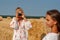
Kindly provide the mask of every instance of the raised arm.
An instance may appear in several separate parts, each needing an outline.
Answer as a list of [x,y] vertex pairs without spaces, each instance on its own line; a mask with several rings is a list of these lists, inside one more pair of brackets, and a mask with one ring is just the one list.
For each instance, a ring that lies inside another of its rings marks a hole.
[[32,29],[32,25],[30,21],[27,21],[25,24],[27,30],[29,30],[31,27]]
[[10,23],[10,27],[14,29],[18,29],[18,24],[14,16],[12,20]]

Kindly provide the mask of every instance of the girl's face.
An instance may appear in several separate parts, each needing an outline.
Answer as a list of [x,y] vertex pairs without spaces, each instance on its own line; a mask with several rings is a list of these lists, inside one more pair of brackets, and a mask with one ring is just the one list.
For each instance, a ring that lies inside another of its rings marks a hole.
[[[22,18],[23,13],[22,12],[20,9],[17,9],[16,12],[16,17],[18,18]],[[19,16],[17,15],[22,14]]]
[[52,26],[56,24],[56,23],[51,17],[51,16],[47,14],[46,17],[46,22],[47,26],[52,27],[54,27]]

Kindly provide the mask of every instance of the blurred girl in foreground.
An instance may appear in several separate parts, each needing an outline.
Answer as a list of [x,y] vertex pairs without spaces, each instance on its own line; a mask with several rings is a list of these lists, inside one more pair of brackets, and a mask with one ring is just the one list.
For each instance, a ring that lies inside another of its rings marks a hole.
[[13,40],[28,40],[28,31],[32,26],[30,22],[31,21],[28,21],[25,17],[23,10],[19,7],[17,7],[16,10],[16,17],[13,17],[12,22],[11,20],[10,27],[12,27],[14,29]]
[[60,33],[59,35],[60,29],[60,15],[59,11],[54,9],[55,10],[51,10],[47,11],[46,18],[47,22],[46,20],[47,25],[51,28],[51,32],[46,35],[42,40],[60,40],[59,37]]

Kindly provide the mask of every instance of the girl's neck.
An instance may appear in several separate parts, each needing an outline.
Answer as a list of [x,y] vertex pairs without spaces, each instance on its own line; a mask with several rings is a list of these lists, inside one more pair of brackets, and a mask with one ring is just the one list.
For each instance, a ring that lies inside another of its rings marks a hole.
[[16,22],[20,23],[24,20],[22,19],[21,19]]
[[58,33],[58,30],[56,25],[54,25],[51,30],[51,32],[56,33]]

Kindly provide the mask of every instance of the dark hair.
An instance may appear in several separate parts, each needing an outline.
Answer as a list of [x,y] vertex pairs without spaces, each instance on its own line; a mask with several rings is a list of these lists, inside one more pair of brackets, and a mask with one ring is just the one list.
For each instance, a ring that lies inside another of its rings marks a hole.
[[24,13],[21,7],[17,7],[16,10],[20,9],[21,12]]
[[58,10],[54,9],[52,10],[47,11],[47,14],[51,16],[52,19],[57,21],[57,25],[56,23],[58,31],[60,32],[60,12]]

